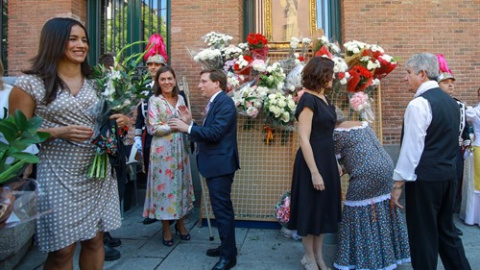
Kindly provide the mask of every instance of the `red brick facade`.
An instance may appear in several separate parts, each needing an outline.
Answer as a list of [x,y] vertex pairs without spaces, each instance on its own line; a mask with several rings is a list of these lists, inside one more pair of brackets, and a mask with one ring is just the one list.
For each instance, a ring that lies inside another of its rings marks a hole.
[[201,66],[192,60],[186,48],[193,49],[198,48],[204,45],[201,39],[202,36],[212,31],[224,33],[233,36],[233,43],[237,43],[241,41],[243,28],[243,0],[221,0],[217,1],[201,0],[197,1],[181,0],[172,1],[171,20],[171,64],[178,76],[187,76],[188,80],[194,117],[199,117],[207,102],[204,98],[200,97],[197,87]]
[[47,20],[54,17],[72,17],[84,23],[86,22],[87,6],[87,0],[45,0],[41,1],[27,0],[8,0],[8,35],[9,47],[8,45],[9,71],[9,75],[16,75],[20,74],[21,70],[28,68],[30,65],[29,60],[35,55],[37,51],[40,33],[42,27]]
[[342,30],[344,41],[355,39],[370,43],[376,43],[380,45],[390,54],[399,58],[399,65],[395,71],[382,81],[383,140],[384,144],[397,144],[400,140],[401,125],[405,108],[413,95],[407,92],[403,78],[405,74],[404,62],[414,53],[422,52],[443,53],[456,77],[456,89],[458,98],[471,104],[477,103],[476,91],[480,86],[480,48],[478,44],[480,40],[480,1],[450,1],[446,0],[430,1],[380,1],[358,0],[343,0],[342,5]]
[[[342,0],[342,32],[344,41],[355,39],[370,43],[376,43],[384,47],[388,53],[399,58],[399,67],[382,82],[383,139],[385,144],[398,144],[404,110],[413,94],[407,92],[403,81],[404,71],[403,63],[411,54],[425,51],[444,54],[457,79],[456,87],[459,98],[471,104],[476,103],[476,90],[480,85],[480,45],[480,1],[465,0],[393,1]],[[196,88],[200,66],[191,60],[186,49],[201,45],[200,37],[211,31],[226,33],[234,37],[233,43],[241,40],[243,28],[243,0],[200,0],[196,1],[176,0],[171,3],[171,63],[178,76],[187,76],[192,94],[192,103],[195,115],[199,115],[201,109],[206,102],[200,97]],[[47,19],[57,16],[71,16],[85,23],[87,0],[47,0],[41,1],[19,0],[9,0],[9,73],[16,76],[20,70],[29,66],[28,60],[35,54],[41,27]]]

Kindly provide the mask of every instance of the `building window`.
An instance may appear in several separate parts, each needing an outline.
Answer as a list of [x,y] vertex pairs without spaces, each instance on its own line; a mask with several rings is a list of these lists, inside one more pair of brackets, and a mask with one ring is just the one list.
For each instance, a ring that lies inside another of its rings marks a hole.
[[[170,6],[170,0],[105,0],[97,1],[89,0],[89,27],[89,31],[91,42],[91,50],[90,54],[91,62],[96,63],[100,55],[106,52],[116,52],[121,48],[127,44],[141,40],[148,40],[151,34],[160,32],[167,46],[167,52],[169,49],[169,34]],[[131,48],[130,53],[143,51],[147,44],[143,44]]]

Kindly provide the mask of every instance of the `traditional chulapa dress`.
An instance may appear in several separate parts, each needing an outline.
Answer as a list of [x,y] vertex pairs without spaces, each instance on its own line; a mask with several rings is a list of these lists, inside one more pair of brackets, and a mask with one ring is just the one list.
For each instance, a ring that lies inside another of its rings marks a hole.
[[398,264],[410,262],[410,254],[406,224],[403,217],[398,208],[390,208],[390,196],[393,183],[392,177],[394,168],[392,160],[378,140],[366,121],[361,126],[348,129],[335,129],[334,138],[336,152],[340,157],[350,177],[338,238],[338,244],[334,264],[336,268],[345,270],[350,269],[395,269]]
[[150,155],[150,162],[148,175],[146,196],[145,200],[143,216],[154,219],[165,220],[174,220],[182,218],[193,208],[194,194],[186,137],[180,132],[172,132],[167,123],[168,119],[178,116],[178,107],[185,104],[183,97],[178,94],[178,100],[175,108],[161,95],[158,96],[153,96],[149,99],[148,108],[147,130],[153,137],[151,144]]
[[471,225],[475,224],[480,225],[480,103],[474,108],[468,108],[466,113],[467,121],[473,124],[475,138],[472,144],[474,151],[472,152],[466,149],[464,164],[464,174],[462,190],[462,201],[460,214],[460,218],[462,218],[466,224]]
[[[39,212],[51,211],[47,214],[42,216],[37,220],[37,238],[39,249],[43,252],[52,252],[68,246],[78,241],[93,239],[98,231],[110,231],[119,228],[121,224],[117,182],[113,176],[103,179],[88,179],[88,170],[93,161],[96,147],[89,140],[80,143],[59,139],[49,140],[41,144],[39,154],[40,162],[37,167],[37,179],[41,195],[38,202]],[[17,80],[16,85],[30,95],[36,103],[34,115],[44,118],[41,128],[49,128],[76,125],[86,126],[93,129],[96,117],[91,113],[92,104],[96,104],[98,100],[91,81],[85,80],[81,89],[75,97],[67,90],[60,91],[54,101],[47,105],[43,101],[46,90],[42,79],[33,75],[24,75]]]

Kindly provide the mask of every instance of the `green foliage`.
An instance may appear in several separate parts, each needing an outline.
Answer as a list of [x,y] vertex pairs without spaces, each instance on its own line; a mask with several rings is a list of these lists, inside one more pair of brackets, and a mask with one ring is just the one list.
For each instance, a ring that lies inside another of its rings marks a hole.
[[118,52],[114,58],[114,64],[109,69],[100,64],[94,68],[93,77],[97,84],[100,98],[105,99],[109,108],[113,111],[129,115],[130,111],[137,105],[139,101],[147,96],[149,89],[150,78],[149,74],[142,75],[140,70],[137,68],[146,52],[139,53],[135,53],[125,58],[123,57],[127,50],[133,46],[145,43],[145,41],[138,41],[126,45]]
[[[28,120],[20,110],[17,110],[13,116],[12,115],[5,119],[0,119],[0,131],[8,143],[0,142],[0,183],[5,182],[15,177],[25,164],[30,163],[38,163],[39,161],[38,157],[32,154],[21,152],[31,145],[42,142],[51,136],[49,133],[42,132],[38,132],[38,129],[41,125],[42,119],[38,117],[34,117]],[[8,164],[7,163],[7,159],[10,158],[14,161]]]

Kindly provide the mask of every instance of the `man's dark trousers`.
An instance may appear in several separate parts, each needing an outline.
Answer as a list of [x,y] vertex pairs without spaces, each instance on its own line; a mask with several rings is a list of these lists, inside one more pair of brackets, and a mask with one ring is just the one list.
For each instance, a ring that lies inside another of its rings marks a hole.
[[226,258],[232,258],[236,257],[237,253],[235,238],[235,226],[233,205],[230,198],[231,188],[233,181],[234,173],[230,174],[206,179],[207,185],[209,190],[210,200],[217,225],[221,241],[220,252],[221,252],[220,256]]
[[406,182],[405,191],[407,226],[409,237],[409,241],[412,257],[412,265],[415,270],[437,270],[438,253],[446,270],[471,270],[470,266],[466,258],[462,242],[456,231],[453,221],[453,201],[456,195],[456,179],[452,179],[447,181],[424,181],[418,180],[414,182]]

